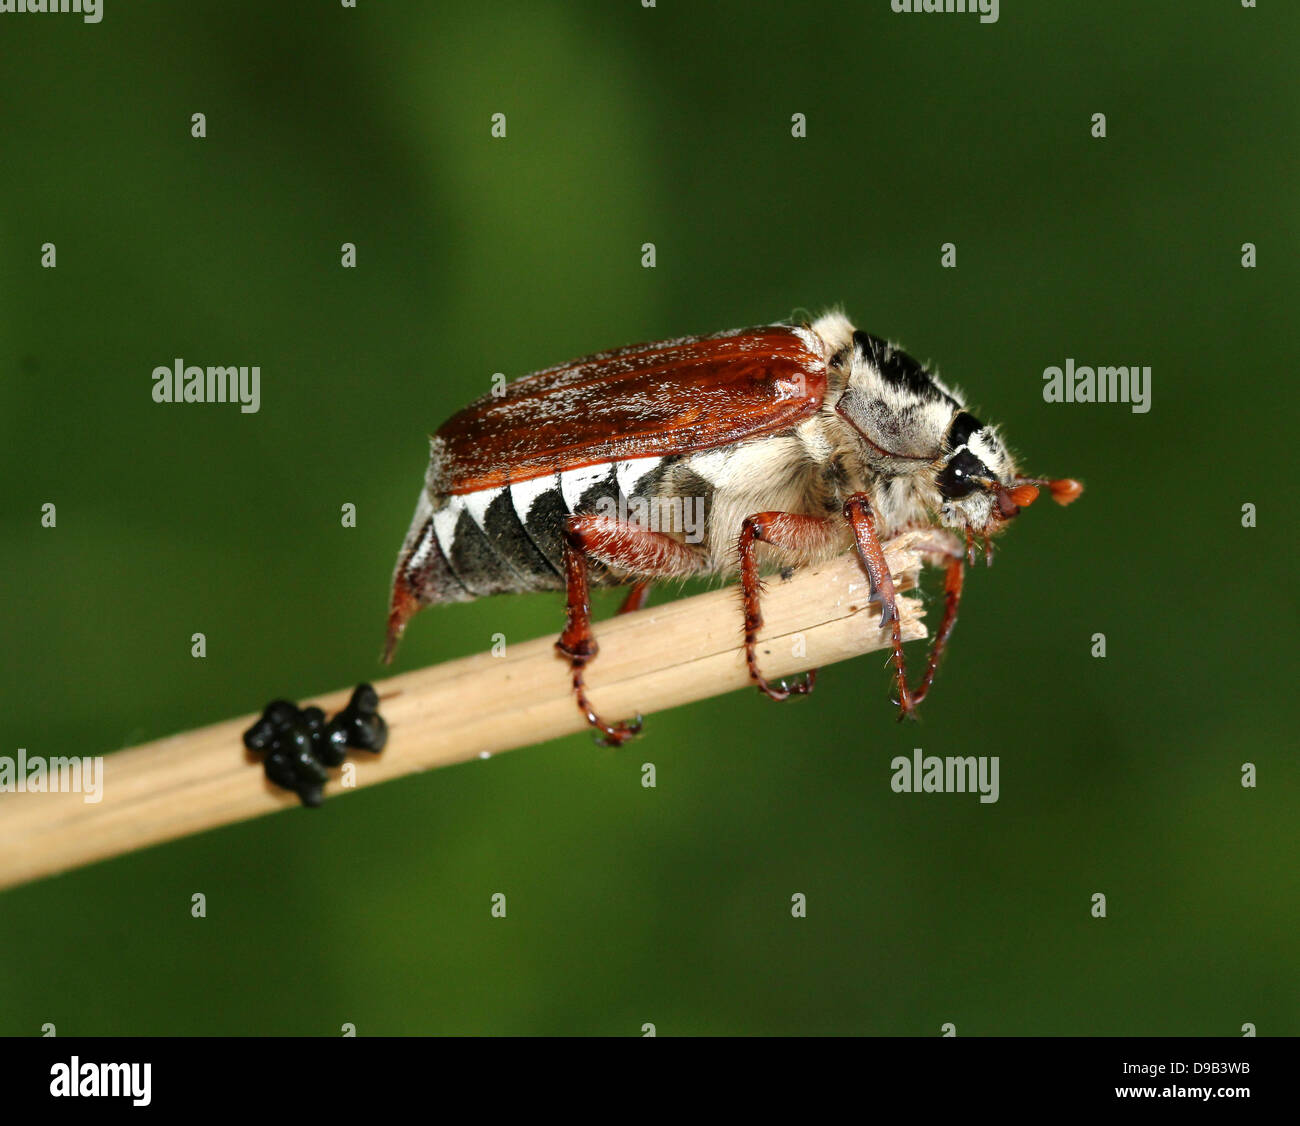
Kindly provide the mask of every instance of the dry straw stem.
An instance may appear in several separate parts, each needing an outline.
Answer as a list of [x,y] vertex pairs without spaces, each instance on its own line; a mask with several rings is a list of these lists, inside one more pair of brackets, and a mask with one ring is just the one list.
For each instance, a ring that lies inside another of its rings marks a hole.
[[[211,828],[298,805],[297,797],[268,783],[256,756],[243,749],[242,734],[256,717],[255,713],[104,756],[101,801],[87,804],[82,793],[6,793],[0,796],[0,887],[5,887]],[[586,726],[571,697],[568,670],[549,637],[509,646],[504,657],[483,653],[375,682],[391,733],[382,754],[351,753],[356,788],[581,731]],[[742,647],[739,591],[734,586],[610,619],[595,627],[601,653],[588,668],[587,681],[594,706],[610,719],[650,713],[748,686]],[[868,603],[870,586],[852,551],[820,567],[766,580],[759,654],[766,676],[779,678],[890,646],[890,632],[879,628],[879,607]],[[907,533],[884,547],[899,592],[915,587],[921,558],[913,549],[919,533]],[[898,602],[905,641],[927,636],[918,599],[904,596]],[[346,704],[350,690],[341,690],[310,700],[332,714]],[[329,799],[348,792],[333,770],[324,809],[298,815],[328,817]],[[425,628],[436,628],[436,609],[422,619]],[[881,670],[871,667],[862,674],[878,681]],[[278,685],[267,685],[267,698],[279,693]],[[757,698],[754,707],[778,706]],[[654,741],[652,722],[644,739]]]

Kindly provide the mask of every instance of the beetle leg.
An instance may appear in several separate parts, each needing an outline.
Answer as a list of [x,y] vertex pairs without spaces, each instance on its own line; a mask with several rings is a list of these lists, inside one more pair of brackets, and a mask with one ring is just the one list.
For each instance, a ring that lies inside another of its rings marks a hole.
[[750,675],[760,690],[771,699],[782,701],[793,695],[807,695],[813,690],[817,669],[809,670],[802,681],[789,686],[784,682],[775,687],[759,672],[756,654],[757,635],[763,623],[760,605],[761,584],[755,543],[764,542],[779,550],[802,553],[815,553],[835,540],[840,532],[834,520],[828,518],[774,511],[754,514],[744,520],[738,544],[744,616],[745,655]]
[[881,627],[892,623],[892,650],[899,696],[900,720],[913,714],[916,702],[908,688],[901,635],[901,625],[892,577],[876,530],[872,506],[864,494],[858,493],[850,496],[844,507],[844,516],[852,529],[858,553],[872,585],[874,599],[879,601],[882,608]]
[[637,611],[643,608],[646,601],[652,584],[649,580],[639,580],[632,585],[623,603],[617,613],[620,615]]
[[590,725],[603,734],[603,743],[618,747],[640,731],[640,720],[627,724],[610,725],[597,715],[586,696],[584,681],[584,668],[598,653],[598,646],[591,631],[591,624],[587,560],[580,537],[566,530],[564,557],[567,597],[565,629],[556,643],[557,650],[569,659],[574,695],[578,706]]
[[924,676],[920,685],[912,694],[912,707],[919,705],[930,689],[941,657],[955,625],[963,584],[966,555],[960,540],[952,534],[937,528],[930,528],[928,536],[912,539],[912,549],[921,552],[929,562],[945,566],[945,607],[943,619],[931,647]]
[[944,615],[939,629],[932,644],[925,673],[921,683],[912,696],[913,709],[924,699],[930,688],[935,676],[938,664],[955,624],[963,586],[965,560],[960,552],[947,558],[945,576],[945,606]]
[[[685,576],[700,570],[701,558],[697,552],[668,535],[599,515],[570,515],[564,523],[564,559],[567,595],[566,626],[555,648],[570,661],[574,695],[579,708],[591,726],[601,733],[602,744],[619,747],[641,731],[641,719],[610,725],[596,713],[587,696],[583,676],[586,665],[597,655],[598,645],[592,633],[588,575],[589,558],[642,576]],[[647,580],[637,580],[628,600],[629,604],[640,587],[649,588]]]

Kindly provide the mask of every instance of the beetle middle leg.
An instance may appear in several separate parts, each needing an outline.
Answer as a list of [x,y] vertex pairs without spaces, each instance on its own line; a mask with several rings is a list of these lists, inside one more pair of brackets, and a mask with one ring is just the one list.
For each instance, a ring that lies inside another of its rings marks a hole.
[[875,597],[882,605],[881,628],[892,623],[892,652],[899,698],[900,720],[913,714],[916,703],[908,687],[901,635],[901,622],[897,607],[895,588],[876,528],[873,509],[865,494],[858,493],[850,496],[843,507],[844,517],[853,532],[856,547],[861,561],[868,574]]
[[760,690],[771,699],[782,701],[793,695],[808,695],[815,685],[816,669],[810,669],[803,680],[789,686],[784,682],[774,687],[759,671],[756,653],[757,635],[763,623],[760,605],[761,583],[755,546],[757,542],[764,542],[781,551],[805,555],[819,553],[839,539],[840,527],[834,519],[777,511],[753,514],[744,520],[738,545],[744,616],[745,655],[750,675]]
[[[901,622],[896,603],[896,592],[875,524],[874,512],[867,495],[859,493],[849,497],[844,507],[844,516],[853,532],[856,548],[873,587],[873,593],[882,606],[881,628],[892,623],[891,644],[899,697],[900,720],[914,715],[916,707],[928,691],[944,646],[954,624],[963,576],[960,556],[948,566],[947,601],[944,619],[936,639],[921,687],[914,694],[908,687],[901,635]],[[947,549],[939,549],[942,554],[951,554]]]
[[926,541],[914,543],[914,548],[927,556],[937,556],[945,562],[945,609],[943,619],[934,639],[921,683],[915,691],[908,688],[901,636],[901,624],[896,605],[896,593],[875,525],[874,514],[869,500],[862,494],[853,494],[844,505],[844,515],[853,531],[857,551],[871,581],[874,593],[882,605],[881,626],[892,623],[892,649],[899,695],[900,720],[912,716],[932,685],[939,662],[955,624],[963,586],[965,560],[971,545],[968,532],[967,552],[950,534],[935,531]]
[[[564,522],[564,561],[567,597],[565,629],[555,646],[570,662],[574,697],[587,722],[601,733],[600,742],[619,747],[641,731],[641,718],[611,725],[595,712],[586,694],[583,672],[599,650],[591,628],[588,565],[590,559],[640,576],[655,577],[686,576],[701,569],[701,554],[669,535],[600,515],[569,515]],[[638,592],[650,586],[647,578],[637,580],[624,608],[635,602]]]

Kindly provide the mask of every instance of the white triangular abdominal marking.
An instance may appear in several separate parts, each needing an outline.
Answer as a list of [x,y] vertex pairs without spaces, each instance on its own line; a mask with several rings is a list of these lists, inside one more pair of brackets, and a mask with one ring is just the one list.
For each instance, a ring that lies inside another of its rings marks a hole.
[[637,484],[644,478],[646,474],[654,470],[663,460],[659,457],[647,457],[621,461],[617,462],[615,468],[617,483],[624,497],[629,499],[634,495]]
[[446,504],[434,514],[434,529],[439,543],[443,545],[444,551],[449,551],[455,540],[455,530],[460,516],[465,507],[464,498],[459,495],[452,495],[447,498]]
[[558,474],[547,474],[528,480],[512,483],[510,489],[512,504],[521,523],[527,522],[530,509],[538,497],[559,487]]
[[[418,542],[411,545],[412,554],[407,564],[408,571],[417,571],[421,568],[434,544],[433,535],[422,534]],[[417,506],[411,527],[411,537],[422,532],[432,513],[432,506],[426,490],[422,489],[417,502]]]
[[464,506],[480,529],[486,530],[486,512],[489,505],[504,491],[504,487],[499,487],[481,490],[464,495]]
[[571,512],[577,512],[582,497],[592,486],[608,480],[612,467],[609,462],[577,469],[565,471],[560,474],[561,489],[567,509]]

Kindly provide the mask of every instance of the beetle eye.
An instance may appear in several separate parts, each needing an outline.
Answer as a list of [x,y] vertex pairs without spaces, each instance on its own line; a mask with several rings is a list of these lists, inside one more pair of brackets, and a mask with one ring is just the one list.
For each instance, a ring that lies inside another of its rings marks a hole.
[[966,448],[949,460],[939,475],[937,483],[941,494],[945,499],[959,499],[968,495],[977,488],[975,478],[990,476],[988,469],[978,458]]

